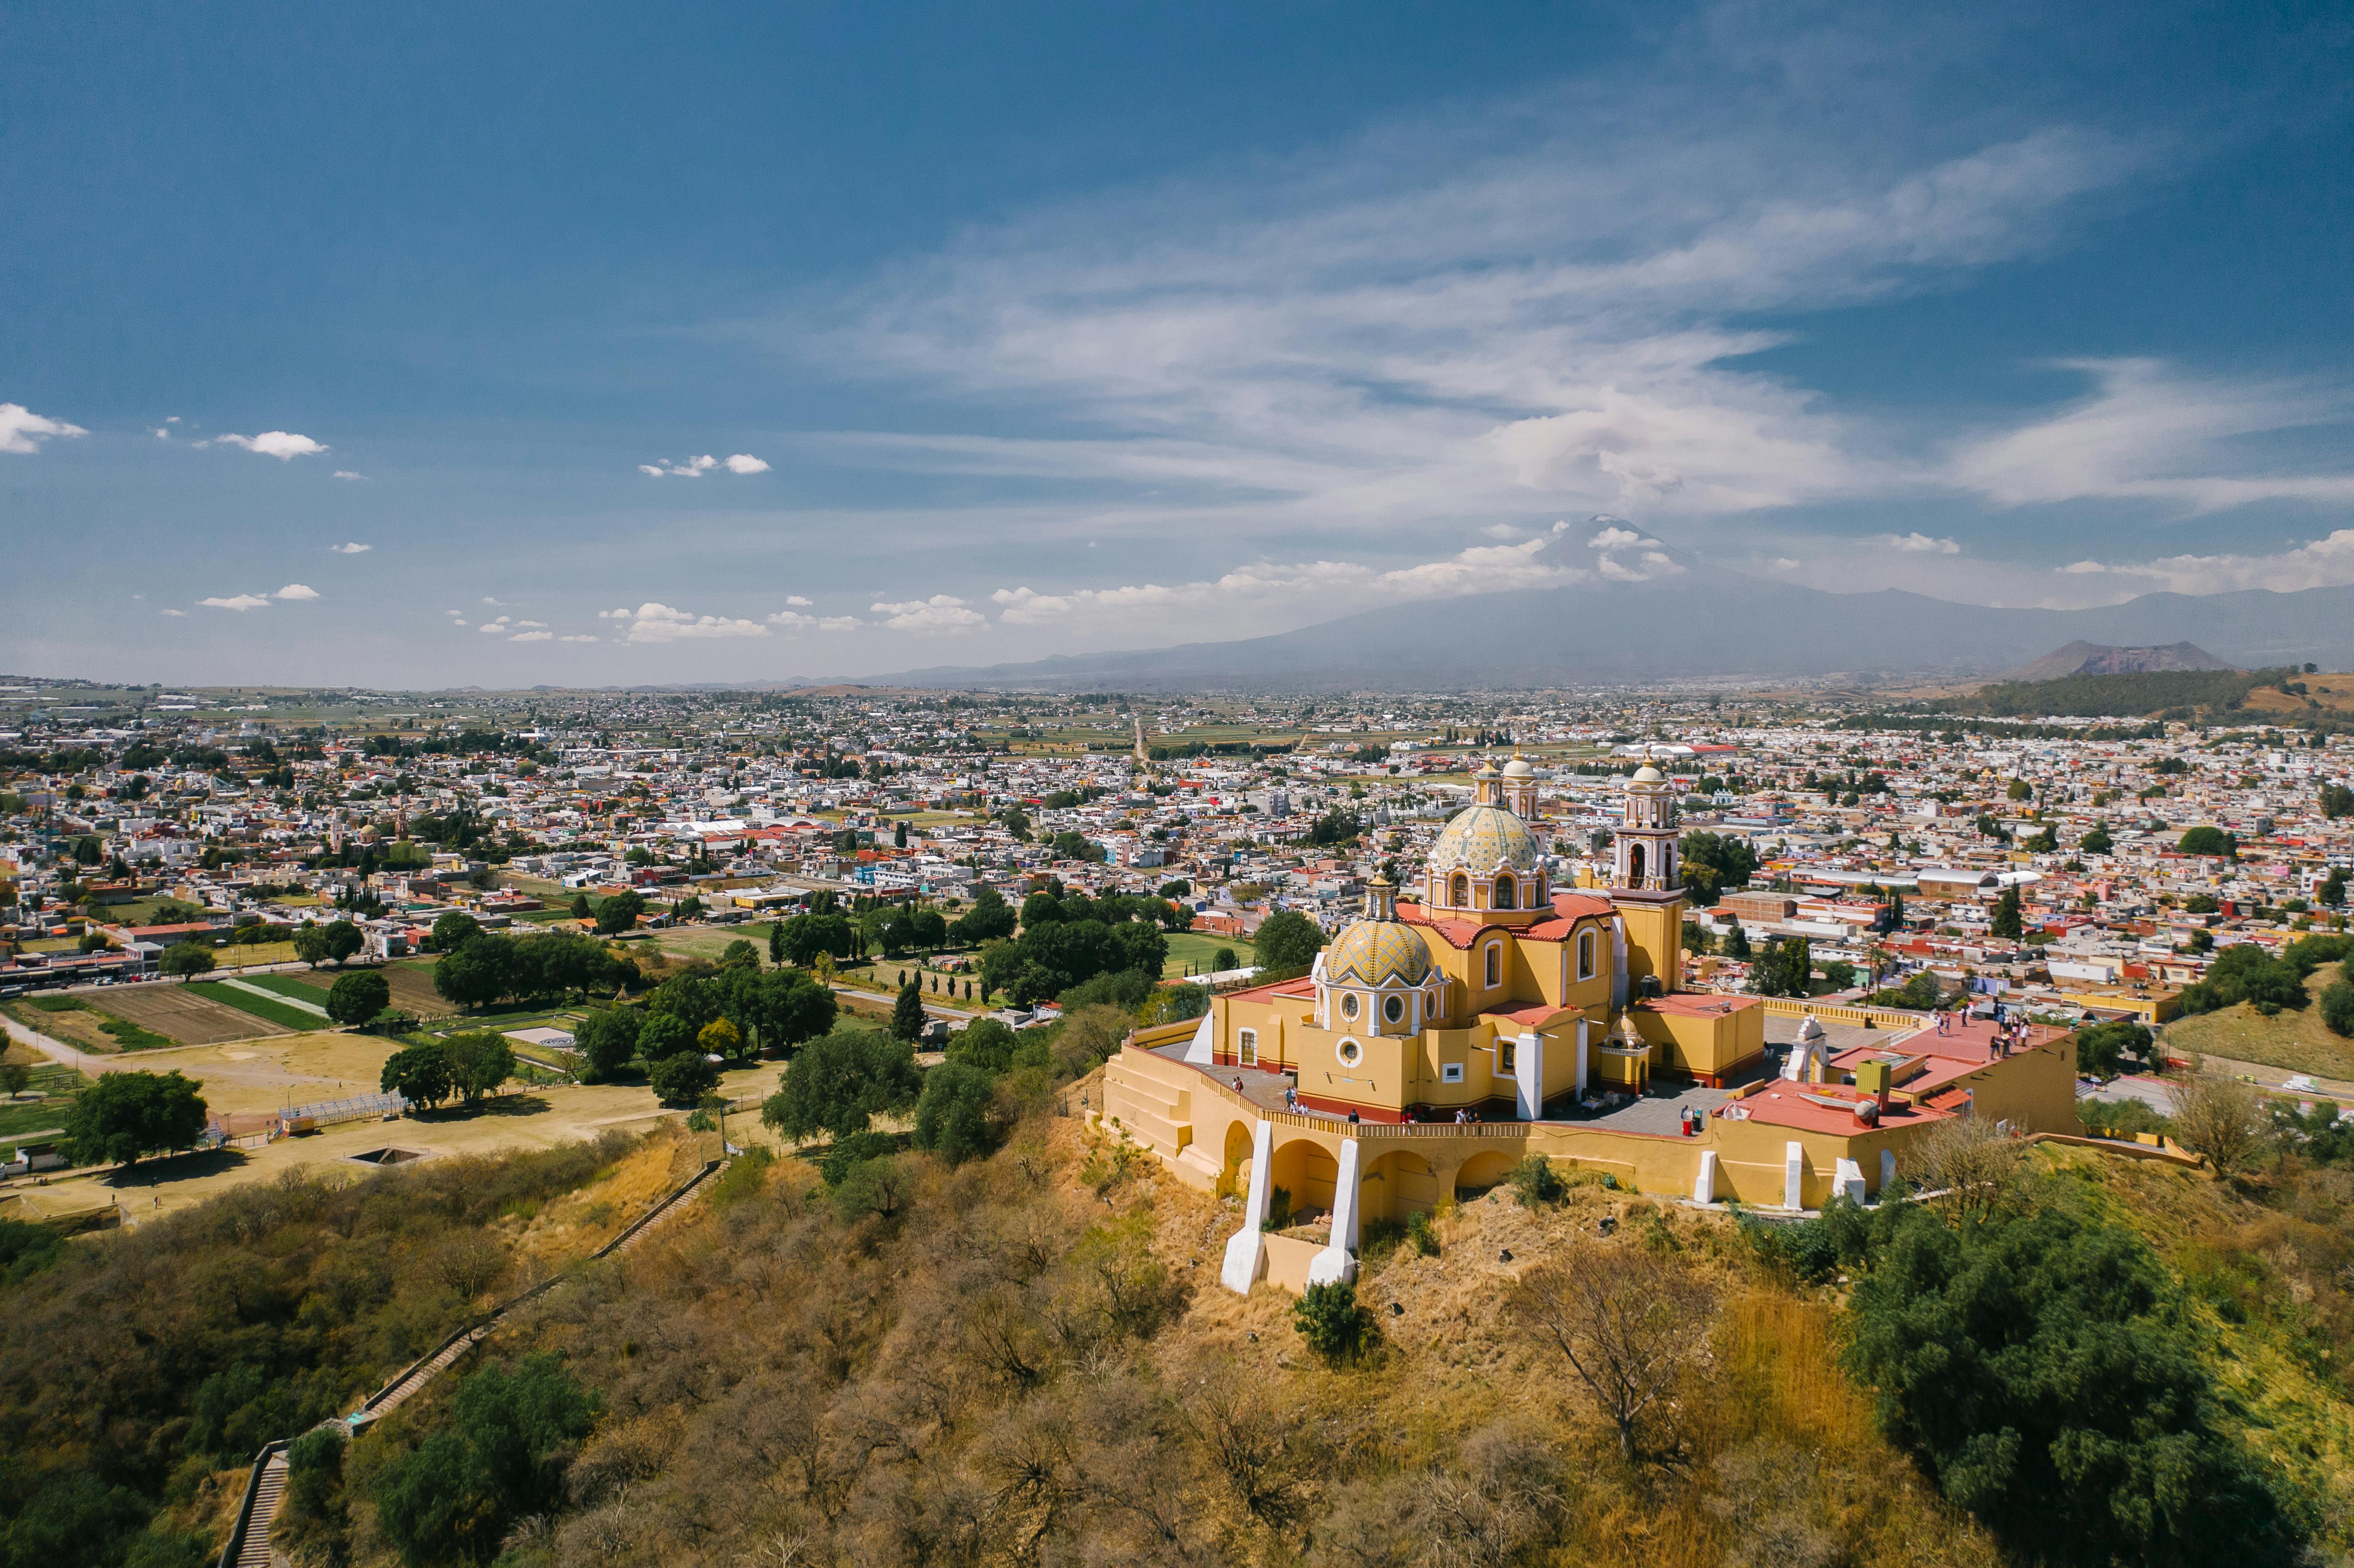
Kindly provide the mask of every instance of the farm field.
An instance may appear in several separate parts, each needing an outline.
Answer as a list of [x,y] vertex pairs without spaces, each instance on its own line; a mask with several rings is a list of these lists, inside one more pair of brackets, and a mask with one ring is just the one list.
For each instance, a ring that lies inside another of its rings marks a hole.
[[318,1006],[323,1006],[323,991],[333,985],[333,976],[328,976],[324,985],[312,983],[307,974],[274,973],[241,977],[244,984],[261,988],[288,998],[296,1002]]
[[235,1008],[222,1005],[185,986],[150,985],[110,990],[90,995],[91,1006],[186,1044],[208,1044],[288,1033],[292,1030]]
[[327,1021],[319,1016],[238,986],[216,981],[185,988],[216,1004],[240,1011],[260,1019],[297,1032],[324,1026]]
[[96,1054],[171,1047],[180,1043],[129,1021],[93,1009],[84,996],[54,995],[27,999],[7,1005],[8,1014],[18,1022]]

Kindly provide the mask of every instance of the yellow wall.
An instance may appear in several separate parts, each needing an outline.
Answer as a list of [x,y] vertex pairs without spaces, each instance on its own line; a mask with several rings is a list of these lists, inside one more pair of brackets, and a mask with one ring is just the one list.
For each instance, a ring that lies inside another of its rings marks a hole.
[[1723,1014],[1691,1016],[1654,1012],[1638,1005],[1628,1011],[1641,1037],[1653,1046],[1654,1072],[1719,1077],[1739,1064],[1763,1054],[1764,1010],[1755,1006],[1740,1007]]

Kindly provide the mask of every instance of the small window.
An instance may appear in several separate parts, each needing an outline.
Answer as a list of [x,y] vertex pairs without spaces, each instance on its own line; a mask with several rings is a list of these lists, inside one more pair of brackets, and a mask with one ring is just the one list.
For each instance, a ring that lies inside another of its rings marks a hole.
[[1508,876],[1500,876],[1496,882],[1492,906],[1499,909],[1511,909],[1517,907],[1517,888],[1513,879]]
[[1396,994],[1384,999],[1384,1017],[1391,1025],[1398,1024],[1404,1018],[1406,1011],[1405,1000]]
[[1458,1084],[1464,1081],[1464,1066],[1460,1064],[1444,1064],[1441,1067],[1441,1082],[1448,1084]]
[[1467,876],[1458,874],[1452,881],[1450,895],[1450,903],[1457,907],[1468,906],[1470,902],[1469,883]]
[[1353,1067],[1362,1059],[1363,1050],[1359,1042],[1352,1038],[1344,1038],[1338,1045],[1338,1056],[1342,1065]]
[[1344,1018],[1354,1020],[1359,1014],[1359,998],[1353,993],[1344,993],[1341,1001],[1341,1011]]
[[1590,929],[1581,934],[1578,943],[1578,979],[1582,980],[1593,978],[1595,972],[1595,933]]
[[1501,984],[1501,951],[1500,943],[1490,943],[1485,950],[1485,985],[1490,988],[1494,988]]
[[1257,1065],[1257,1054],[1256,1031],[1252,1029],[1245,1029],[1238,1032],[1238,1055],[1240,1065],[1254,1066]]
[[1509,1075],[1516,1072],[1516,1043],[1509,1038],[1499,1039],[1497,1049],[1498,1072]]

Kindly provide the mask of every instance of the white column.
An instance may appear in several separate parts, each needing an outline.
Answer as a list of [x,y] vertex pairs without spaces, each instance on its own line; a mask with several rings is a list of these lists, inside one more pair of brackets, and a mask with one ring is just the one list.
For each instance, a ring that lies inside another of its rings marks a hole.
[[1238,1294],[1246,1295],[1264,1269],[1264,1237],[1260,1227],[1267,1216],[1270,1192],[1272,1124],[1263,1118],[1256,1125],[1253,1141],[1253,1168],[1241,1226],[1226,1245],[1220,1277],[1223,1285]]
[[1206,1067],[1214,1065],[1214,1044],[1215,1026],[1215,1012],[1204,1014],[1191,1041],[1183,1058],[1185,1064]]
[[1588,1039],[1589,1020],[1581,1016],[1576,1022],[1575,1086],[1577,1094],[1582,1097],[1587,1088],[1589,1069]]
[[1844,1194],[1852,1202],[1860,1205],[1866,1200],[1865,1180],[1860,1162],[1841,1157],[1837,1161],[1834,1179],[1834,1192]]
[[1882,1150],[1880,1158],[1880,1181],[1879,1192],[1883,1197],[1896,1179],[1896,1159],[1892,1150]]
[[1803,1142],[1790,1141],[1786,1144],[1785,1189],[1785,1208],[1794,1211],[1802,1210],[1802,1181],[1806,1156]]
[[1695,1181],[1692,1197],[1694,1203],[1708,1204],[1714,1202],[1714,1189],[1718,1167],[1718,1154],[1713,1150],[1702,1150],[1699,1172]]
[[1518,1036],[1515,1054],[1516,1113],[1520,1120],[1533,1121],[1542,1116],[1543,1091],[1543,1038],[1532,1031]]
[[1358,1245],[1361,1172],[1359,1140],[1353,1138],[1342,1141],[1332,1212],[1331,1243],[1311,1260],[1309,1274],[1310,1284],[1331,1284],[1352,1279],[1357,1266],[1351,1251]]

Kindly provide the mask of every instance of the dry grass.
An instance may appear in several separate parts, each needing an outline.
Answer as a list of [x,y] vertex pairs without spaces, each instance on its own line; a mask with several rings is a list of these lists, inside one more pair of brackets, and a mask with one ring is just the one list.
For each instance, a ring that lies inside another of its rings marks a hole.
[[187,1044],[209,1044],[239,1040],[281,1036],[294,1031],[194,993],[180,986],[148,985],[89,992],[86,998],[90,1005]]
[[2332,964],[2315,971],[2306,984],[2316,1003],[2302,1010],[2285,1010],[2268,1019],[2245,1001],[2219,1012],[2175,1021],[2164,1030],[2164,1044],[2177,1055],[2191,1054],[2263,1065],[2333,1079],[2354,1080],[2354,1041],[2331,1033],[2321,1020],[2317,1001],[2320,990],[2338,978],[2338,966]]

